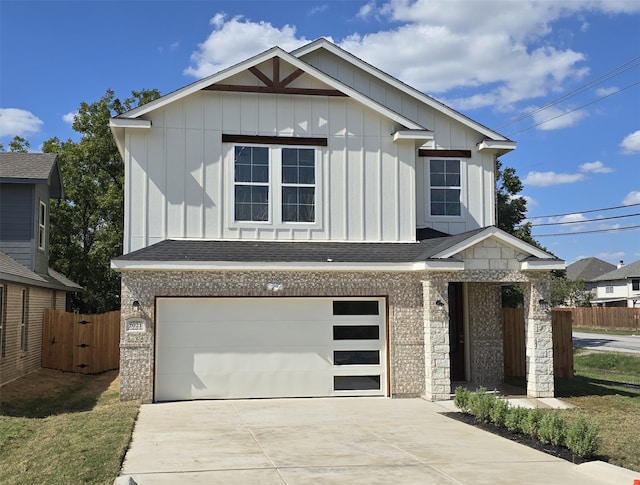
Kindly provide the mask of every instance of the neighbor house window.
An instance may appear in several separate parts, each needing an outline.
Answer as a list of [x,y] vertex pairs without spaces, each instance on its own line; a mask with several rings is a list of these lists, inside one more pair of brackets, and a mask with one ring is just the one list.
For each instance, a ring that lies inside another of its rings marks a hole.
[[27,289],[22,289],[21,308],[21,314],[20,337],[20,347],[21,351],[27,351],[28,325],[28,293]]
[[46,204],[40,200],[39,208],[38,221],[39,225],[38,232],[38,246],[40,250],[45,250],[46,240]]
[[0,285],[0,357],[5,357],[5,340],[6,336],[5,335],[6,331],[5,324],[5,287]]
[[605,289],[605,292],[608,294],[610,294],[614,292],[613,285],[607,285]]
[[640,291],[640,279],[632,279],[632,291]]
[[460,160],[450,160],[442,159],[440,160],[430,160],[429,168],[430,182],[430,214],[434,216],[461,216],[461,164]]
[[238,222],[311,223],[316,221],[316,152],[314,148],[246,146],[234,146],[234,220]]

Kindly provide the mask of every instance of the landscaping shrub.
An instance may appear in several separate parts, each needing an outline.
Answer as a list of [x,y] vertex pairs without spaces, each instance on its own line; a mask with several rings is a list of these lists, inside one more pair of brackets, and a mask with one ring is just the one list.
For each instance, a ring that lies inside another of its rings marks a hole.
[[477,420],[484,423],[490,422],[490,415],[493,404],[497,398],[494,394],[489,394],[484,387],[480,387],[474,392],[470,394],[469,401],[469,410],[472,415],[474,415]]
[[583,416],[579,416],[577,420],[567,429],[566,443],[567,447],[577,455],[582,458],[587,458],[593,456],[600,446],[600,440],[598,427],[595,423],[589,424]]
[[538,437],[539,426],[544,414],[541,409],[536,408],[528,410],[527,420],[525,420],[523,432],[528,435],[534,438]]
[[528,409],[519,407],[510,407],[505,418],[505,425],[509,431],[514,432],[521,433],[525,433],[527,418],[528,420],[529,411]]
[[498,426],[503,427],[505,424],[506,417],[509,410],[509,405],[508,401],[503,398],[496,397],[490,410],[490,418],[493,423]]
[[459,385],[455,390],[454,405],[460,409],[464,413],[469,413],[469,400],[471,392],[467,389]]
[[548,444],[550,443],[556,446],[561,446],[565,444],[567,429],[566,423],[557,410],[545,413],[539,424],[538,435],[539,440],[544,444]]

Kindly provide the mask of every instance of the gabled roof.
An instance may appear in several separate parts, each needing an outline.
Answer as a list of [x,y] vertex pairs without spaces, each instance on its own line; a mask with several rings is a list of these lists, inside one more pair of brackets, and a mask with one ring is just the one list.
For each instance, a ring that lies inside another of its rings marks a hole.
[[566,276],[568,280],[573,281],[581,280],[587,282],[593,281],[596,278],[606,273],[616,269],[616,266],[612,264],[595,257],[581,259],[567,266],[566,271]]
[[0,250],[0,280],[9,281],[27,285],[35,286],[54,289],[65,291],[78,292],[83,291],[82,287],[76,283],[70,280],[63,275],[49,268],[46,275],[35,273]]
[[[506,137],[473,120],[433,98],[390,75],[382,71],[376,67],[364,61],[327,40],[323,38],[320,38],[291,52],[291,54],[297,57],[302,57],[319,49],[324,49],[334,54],[344,60],[359,67],[361,69],[385,83],[390,85],[421,102],[440,112],[481,133],[491,140],[496,140],[514,143]],[[514,144],[510,149],[516,148]]]
[[204,265],[209,269],[224,269],[243,265],[246,269],[263,267],[270,264],[286,270],[288,265],[329,270],[359,267],[363,270],[380,269],[464,269],[463,263],[456,255],[460,250],[474,245],[489,237],[494,237],[520,249],[530,258],[522,262],[524,269],[550,269],[537,263],[551,264],[556,268],[562,261],[494,227],[488,227],[456,235],[448,235],[434,231],[426,238],[414,243],[332,242],[316,241],[298,241],[198,240],[166,240],[116,258],[112,262],[113,269],[141,269],[159,267],[166,269],[182,269]]
[[17,183],[46,184],[50,186],[50,197],[63,198],[62,179],[57,154],[39,153],[0,152],[0,182],[5,183]]
[[[350,87],[290,54],[278,47],[274,47],[226,69],[179,89],[148,103],[133,109],[114,118],[109,122],[115,134],[119,147],[122,143],[117,139],[123,135],[118,131],[122,128],[129,128],[134,127],[126,121],[135,119],[215,84],[219,83],[235,75],[276,57],[281,59],[292,66],[315,78],[326,85],[338,91],[410,130],[416,130],[421,132],[430,131],[418,123],[369,98],[358,91]],[[141,124],[140,127],[150,127],[150,125]]]
[[640,278],[640,260],[634,262],[611,271],[593,279],[593,281],[604,281],[625,280],[629,278]]

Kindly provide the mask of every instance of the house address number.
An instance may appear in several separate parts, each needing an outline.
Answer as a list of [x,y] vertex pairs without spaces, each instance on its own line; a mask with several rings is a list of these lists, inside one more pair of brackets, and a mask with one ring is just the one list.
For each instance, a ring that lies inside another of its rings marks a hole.
[[146,320],[139,318],[127,319],[125,323],[125,328],[126,332],[144,332],[146,329]]

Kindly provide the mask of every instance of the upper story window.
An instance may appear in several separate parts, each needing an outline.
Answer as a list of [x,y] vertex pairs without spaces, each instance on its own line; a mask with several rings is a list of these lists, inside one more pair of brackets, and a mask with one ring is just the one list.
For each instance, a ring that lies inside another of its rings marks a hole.
[[430,214],[433,216],[461,216],[461,164],[460,160],[439,159],[432,159],[429,164],[430,196]]
[[609,284],[605,286],[605,293],[610,294],[614,292],[614,290],[613,285]]
[[40,200],[38,218],[38,246],[40,250],[45,250],[46,242],[46,204]]
[[239,222],[313,223],[316,219],[316,148],[237,145],[234,150],[234,221]]
[[632,291],[640,291],[640,279],[632,279],[631,282],[632,287]]

